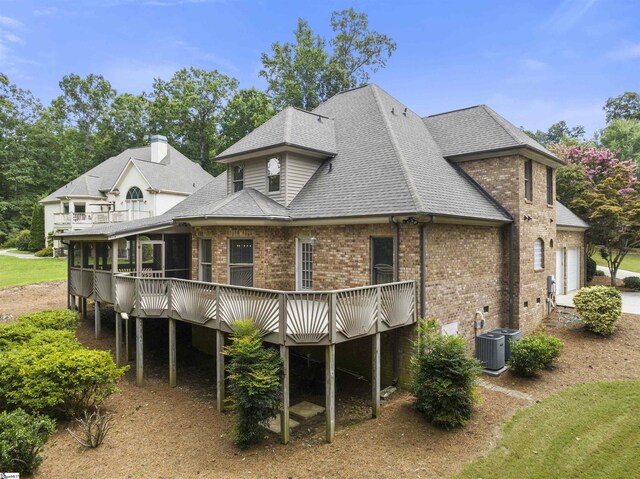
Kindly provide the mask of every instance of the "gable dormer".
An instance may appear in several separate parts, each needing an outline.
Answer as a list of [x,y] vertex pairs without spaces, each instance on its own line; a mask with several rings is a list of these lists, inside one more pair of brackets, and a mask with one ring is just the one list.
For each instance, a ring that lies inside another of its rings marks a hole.
[[336,155],[336,144],[333,118],[290,107],[282,111],[216,157],[219,162],[228,165],[228,194],[232,194],[245,188],[253,188],[281,204],[286,206],[292,201],[323,162],[323,161]]

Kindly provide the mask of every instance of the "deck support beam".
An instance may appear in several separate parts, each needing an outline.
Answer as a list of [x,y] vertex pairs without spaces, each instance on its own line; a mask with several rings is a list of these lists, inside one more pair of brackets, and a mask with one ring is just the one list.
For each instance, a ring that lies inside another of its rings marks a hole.
[[280,413],[281,440],[282,444],[288,444],[290,437],[290,416],[289,412],[290,400],[289,377],[289,348],[284,345],[280,345],[280,355],[283,361],[283,371],[282,394],[282,407]]
[[219,412],[223,412],[224,410],[225,389],[224,374],[224,357],[223,353],[224,343],[224,335],[222,331],[216,329],[216,382],[217,404],[217,408]]
[[122,319],[120,313],[116,312],[115,315],[115,356],[116,366],[119,367],[122,365]]
[[143,386],[144,382],[144,375],[143,352],[143,318],[139,317],[136,317],[136,386]]
[[133,328],[130,327],[130,318],[128,315],[126,320],[125,318],[125,362],[127,363],[132,360],[133,356],[134,347],[132,339],[133,332]]
[[380,412],[380,333],[378,332],[372,336],[372,417],[375,418],[379,416]]
[[177,371],[176,354],[176,320],[170,318],[168,326],[169,328],[169,381],[170,387],[176,387],[176,375]]
[[326,434],[326,441],[329,443],[333,443],[335,439],[335,344],[331,344],[325,347],[325,374],[326,378],[325,391],[326,396],[325,400]]
[[100,302],[95,300],[94,305],[94,309],[95,331],[95,339],[100,341],[101,337],[101,317]]

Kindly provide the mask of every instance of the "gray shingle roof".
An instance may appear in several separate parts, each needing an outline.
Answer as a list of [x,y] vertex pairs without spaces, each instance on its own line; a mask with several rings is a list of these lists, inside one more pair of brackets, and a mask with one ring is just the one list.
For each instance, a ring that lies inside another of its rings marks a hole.
[[182,215],[175,216],[177,219],[184,217],[198,217],[241,218],[290,219],[289,213],[287,208],[256,190],[252,188],[247,188],[230,195],[213,203],[195,205]]
[[337,154],[335,158],[321,167],[290,204],[292,218],[309,218],[420,213],[508,221],[507,217],[481,192],[469,182],[444,158],[438,146],[420,117],[375,85],[369,85],[334,96],[313,111],[335,119]]
[[557,205],[556,212],[557,213],[556,224],[559,226],[579,228],[583,228],[586,229],[590,227],[590,225],[584,221],[578,216],[565,206],[557,201]]
[[104,161],[84,174],[73,180],[44,198],[43,202],[56,201],[62,197],[71,196],[86,196],[103,197],[102,191],[107,191],[112,188],[128,163],[131,159],[149,182],[151,187],[156,189],[188,193],[192,193],[210,181],[214,178],[198,164],[191,161],[172,146],[168,145],[167,156],[159,163],[151,162],[151,147],[130,148],[115,156]]
[[332,156],[336,151],[334,124],[333,120],[297,108],[289,107],[283,110],[240,140],[218,155],[216,159],[222,159],[257,150],[280,145],[289,145],[326,153],[328,157]]
[[486,105],[480,105],[468,108],[426,117],[423,120],[441,149],[444,157],[453,157],[473,153],[514,148],[527,147],[561,163],[563,163],[545,148],[522,131],[509,122]]

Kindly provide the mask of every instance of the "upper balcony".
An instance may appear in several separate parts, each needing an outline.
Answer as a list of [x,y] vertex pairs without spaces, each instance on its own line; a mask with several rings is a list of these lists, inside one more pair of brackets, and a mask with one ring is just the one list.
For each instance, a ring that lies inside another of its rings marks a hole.
[[146,218],[153,216],[150,211],[117,210],[106,212],[94,212],[54,213],[54,225],[59,226],[65,226],[77,228],[88,228],[96,224],[117,223]]

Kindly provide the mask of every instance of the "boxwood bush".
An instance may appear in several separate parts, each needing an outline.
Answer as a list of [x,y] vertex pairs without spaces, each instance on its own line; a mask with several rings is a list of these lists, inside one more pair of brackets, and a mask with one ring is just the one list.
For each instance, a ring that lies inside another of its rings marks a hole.
[[625,286],[626,287],[633,290],[640,290],[640,277],[637,277],[633,276],[631,277],[627,277],[623,279],[623,282]]
[[79,313],[66,309],[60,310],[46,310],[24,315],[19,318],[19,322],[31,325],[41,329],[59,329],[74,330],[78,327],[79,321]]
[[43,459],[41,453],[45,443],[55,429],[55,423],[52,419],[38,415],[31,415],[20,409],[10,412],[4,411],[0,413],[0,472],[17,472],[21,474],[30,474],[39,467]]
[[466,354],[463,339],[458,336],[439,334],[436,320],[420,320],[418,331],[418,337],[414,344],[414,354],[412,358],[412,388],[416,397],[415,408],[420,412],[434,425],[449,430],[463,425],[471,418],[474,401],[474,380],[480,370],[480,362]]
[[607,286],[594,286],[580,289],[576,294],[574,298],[574,302],[577,312],[581,317],[587,328],[601,335],[610,335],[615,331],[616,324],[622,313],[622,299],[620,294],[615,288]]
[[92,350],[83,347],[65,331],[43,331],[26,342],[8,348],[0,354],[0,409],[12,409],[21,408],[29,412],[39,412],[55,417],[72,417],[98,403],[117,390],[116,382],[125,372],[127,368],[117,368],[109,352]]
[[508,363],[511,370],[516,374],[522,376],[532,376],[541,369],[552,367],[553,363],[559,358],[565,344],[557,338],[542,332],[540,332],[510,343],[510,357]]
[[18,323],[4,324],[0,325],[0,351],[6,350],[24,343],[28,341],[33,342],[33,345],[47,343],[77,343],[74,331],[62,330],[45,330],[37,328],[29,324],[17,322]]
[[281,404],[281,381],[283,370],[283,364],[278,352],[264,347],[257,328],[251,320],[234,321],[233,326],[235,331],[231,336],[232,345],[225,347],[224,353],[230,360],[227,366],[231,395],[228,400],[234,420],[233,435],[234,441],[240,448],[245,448],[259,440],[263,435],[269,420],[278,414]]

